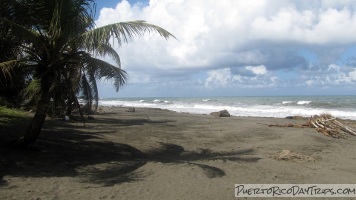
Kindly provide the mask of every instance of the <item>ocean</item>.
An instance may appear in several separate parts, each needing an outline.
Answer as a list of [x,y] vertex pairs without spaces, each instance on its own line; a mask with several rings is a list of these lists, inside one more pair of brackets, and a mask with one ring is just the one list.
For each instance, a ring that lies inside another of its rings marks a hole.
[[339,118],[356,120],[356,96],[258,96],[249,97],[177,97],[135,98],[113,98],[101,99],[98,105],[111,106],[146,107],[166,109],[178,112],[184,112],[198,114],[209,114],[209,113],[226,109],[231,115],[236,116],[263,117],[267,117],[284,118],[288,116],[301,116],[308,117],[314,115],[323,114],[327,113]]

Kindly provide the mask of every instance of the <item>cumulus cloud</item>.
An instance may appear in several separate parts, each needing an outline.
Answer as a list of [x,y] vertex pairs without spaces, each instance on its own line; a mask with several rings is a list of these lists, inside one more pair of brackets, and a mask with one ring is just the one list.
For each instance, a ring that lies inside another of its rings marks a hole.
[[260,88],[267,87],[265,88],[271,87],[276,85],[278,78],[274,75],[270,74],[269,76],[266,67],[262,65],[263,66],[245,66],[245,69],[252,72],[256,76],[243,76],[239,74],[235,75],[232,72],[230,68],[225,68],[216,70],[212,70],[208,71],[208,76],[205,81],[205,87],[210,88]]
[[[138,38],[118,50],[122,58],[123,67],[134,77],[144,76],[143,81],[154,80],[164,77],[175,77],[170,80],[181,77],[180,81],[190,81],[192,73],[205,72],[205,79],[204,86],[218,85],[226,86],[232,83],[244,82],[252,87],[267,83],[266,86],[277,85],[284,77],[276,77],[283,72],[295,71],[301,84],[330,83],[334,81],[344,82],[354,80],[355,72],[348,68],[346,73],[341,69],[337,72],[343,74],[338,79],[332,74],[320,76],[308,74],[315,71],[309,68],[310,62],[318,62],[326,73],[329,65],[336,62],[349,46],[356,45],[356,1],[350,0],[256,0],[252,1],[238,0],[226,0],[222,1],[208,0],[164,0],[166,1],[152,0],[147,4],[138,4],[130,5],[127,1],[123,0],[114,8],[102,8],[96,23],[98,27],[115,22],[142,19],[162,27],[174,34],[179,40],[170,39],[167,41],[161,38],[156,34],[149,34],[142,38]],[[305,48],[316,56],[316,61],[310,61],[308,57],[299,53]],[[140,78],[135,78],[135,82],[140,82]],[[345,80],[341,81],[343,75]]]
[[353,34],[356,29],[356,17],[354,12],[346,8],[340,10],[333,8],[329,8],[321,12],[316,12],[312,10],[298,10],[294,8],[288,7],[286,8],[281,8],[274,16],[268,16],[258,17],[252,22],[251,31],[251,37],[254,39],[263,39],[275,41],[291,41],[308,44],[346,44],[355,42],[355,35]]
[[356,81],[356,69],[354,69],[354,70],[348,73],[350,78],[352,81]]
[[340,87],[345,87],[354,86],[352,85],[356,83],[356,70],[354,67],[346,66],[342,66],[335,64],[329,64],[326,69],[319,67],[321,66],[311,66],[309,73],[304,74],[302,78],[305,82],[305,84],[309,87],[316,87],[314,88],[323,87],[339,87],[340,91],[342,88]]
[[232,79],[231,72],[229,68],[223,68],[225,69],[213,70],[208,72],[208,77],[205,82],[205,86],[208,87],[214,87],[227,86],[227,85]]
[[263,65],[259,66],[247,66],[244,68],[252,72],[257,75],[262,75],[267,73],[268,72],[265,66]]

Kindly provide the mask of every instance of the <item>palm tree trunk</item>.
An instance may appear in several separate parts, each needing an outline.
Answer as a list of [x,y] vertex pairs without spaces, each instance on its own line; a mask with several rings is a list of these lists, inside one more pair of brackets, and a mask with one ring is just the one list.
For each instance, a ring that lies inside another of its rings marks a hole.
[[26,133],[23,137],[23,145],[26,146],[35,142],[37,139],[40,133],[44,123],[50,103],[50,94],[49,90],[43,89],[41,93],[41,97],[37,105],[35,114],[30,124],[27,129]]
[[44,87],[46,88],[42,88],[40,99],[37,104],[35,114],[30,123],[25,133],[18,138],[10,144],[18,148],[26,148],[31,144],[35,142],[38,138],[46,118],[48,107],[49,109],[51,94],[50,96],[50,91],[49,87]]

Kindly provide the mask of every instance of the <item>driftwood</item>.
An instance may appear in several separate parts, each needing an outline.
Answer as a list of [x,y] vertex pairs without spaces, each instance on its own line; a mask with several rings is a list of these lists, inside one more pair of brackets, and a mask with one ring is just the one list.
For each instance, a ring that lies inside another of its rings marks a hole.
[[288,127],[303,128],[310,128],[309,124],[295,124],[290,123],[286,124],[268,124],[269,127]]
[[308,122],[309,123],[303,124],[290,124],[292,123],[284,124],[268,124],[269,127],[285,127],[306,128],[314,128],[319,132],[327,136],[329,136],[335,138],[344,138],[346,133],[355,136],[356,136],[356,130],[350,127],[345,125],[330,115],[323,115],[321,116],[317,116],[311,117]]
[[319,132],[323,133],[325,135],[330,136],[336,138],[344,137],[344,133],[345,135],[346,133],[351,135],[356,136],[356,131],[354,130],[350,127],[345,125],[340,122],[335,118],[331,117],[333,116],[325,115],[327,116],[315,117],[310,119],[309,121],[312,126]]
[[339,122],[340,121],[335,120],[334,122],[339,126],[341,130],[350,134],[356,136],[356,131],[350,127],[347,126]]

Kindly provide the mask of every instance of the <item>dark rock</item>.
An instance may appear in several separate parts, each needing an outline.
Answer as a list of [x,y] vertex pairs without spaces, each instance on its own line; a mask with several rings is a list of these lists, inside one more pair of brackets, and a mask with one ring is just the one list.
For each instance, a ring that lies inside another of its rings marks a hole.
[[214,112],[210,113],[211,116],[218,117],[230,117],[231,116],[227,110],[222,110],[218,112]]

